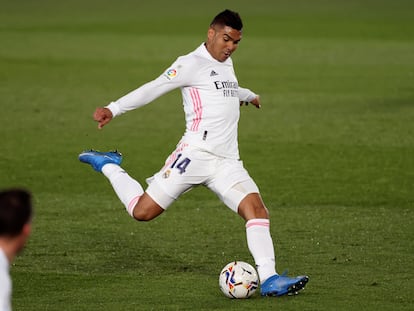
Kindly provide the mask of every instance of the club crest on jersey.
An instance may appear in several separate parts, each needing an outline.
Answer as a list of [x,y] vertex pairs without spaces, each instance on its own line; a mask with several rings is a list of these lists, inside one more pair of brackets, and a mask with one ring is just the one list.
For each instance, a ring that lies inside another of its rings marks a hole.
[[167,178],[170,176],[171,172],[172,171],[169,170],[165,171],[163,175],[161,176],[166,179]]
[[168,69],[164,74],[164,75],[167,79],[171,80],[177,76],[177,74],[178,74],[176,69],[172,68]]

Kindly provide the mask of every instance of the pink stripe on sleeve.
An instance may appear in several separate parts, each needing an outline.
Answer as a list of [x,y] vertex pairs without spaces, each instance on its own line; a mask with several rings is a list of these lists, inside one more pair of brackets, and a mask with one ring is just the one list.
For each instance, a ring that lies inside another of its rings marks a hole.
[[193,122],[190,128],[193,131],[197,131],[202,118],[202,114],[203,110],[202,104],[199,92],[196,88],[190,88],[190,93],[193,105],[193,108],[195,115],[194,119],[193,117]]

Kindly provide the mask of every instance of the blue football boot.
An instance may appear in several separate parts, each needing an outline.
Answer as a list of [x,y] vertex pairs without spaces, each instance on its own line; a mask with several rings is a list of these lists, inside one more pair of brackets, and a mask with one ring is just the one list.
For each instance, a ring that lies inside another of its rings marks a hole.
[[85,151],[80,154],[79,155],[79,160],[84,163],[90,164],[93,168],[95,170],[99,172],[102,172],[102,167],[106,164],[111,163],[115,164],[120,165],[122,161],[122,154],[117,151],[104,152],[100,152],[93,150],[88,150],[90,151]]
[[308,276],[300,276],[292,278],[284,275],[273,275],[266,280],[261,286],[261,296],[274,296],[293,295],[297,294],[299,290],[303,289],[308,281],[309,280]]

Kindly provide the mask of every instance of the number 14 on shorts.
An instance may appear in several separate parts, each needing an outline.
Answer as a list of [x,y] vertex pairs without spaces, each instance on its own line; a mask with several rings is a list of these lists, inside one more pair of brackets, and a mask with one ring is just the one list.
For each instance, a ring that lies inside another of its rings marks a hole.
[[170,168],[174,168],[178,169],[180,174],[186,173],[185,172],[185,171],[188,165],[190,164],[191,160],[188,158],[181,159],[182,155],[181,153],[177,155],[177,157],[170,167]]

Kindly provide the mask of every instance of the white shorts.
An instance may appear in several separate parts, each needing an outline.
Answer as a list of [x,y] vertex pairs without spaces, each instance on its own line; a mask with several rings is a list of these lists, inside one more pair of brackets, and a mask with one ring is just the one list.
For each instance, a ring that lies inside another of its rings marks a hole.
[[244,197],[250,193],[259,193],[258,187],[243,166],[242,161],[238,160],[219,157],[203,150],[189,146],[185,144],[180,144],[176,150],[168,157],[163,168],[152,177],[147,179],[149,185],[146,191],[155,202],[165,209],[177,199],[180,195],[198,185],[203,185],[207,187],[215,193],[223,203],[236,212],[240,203]]

